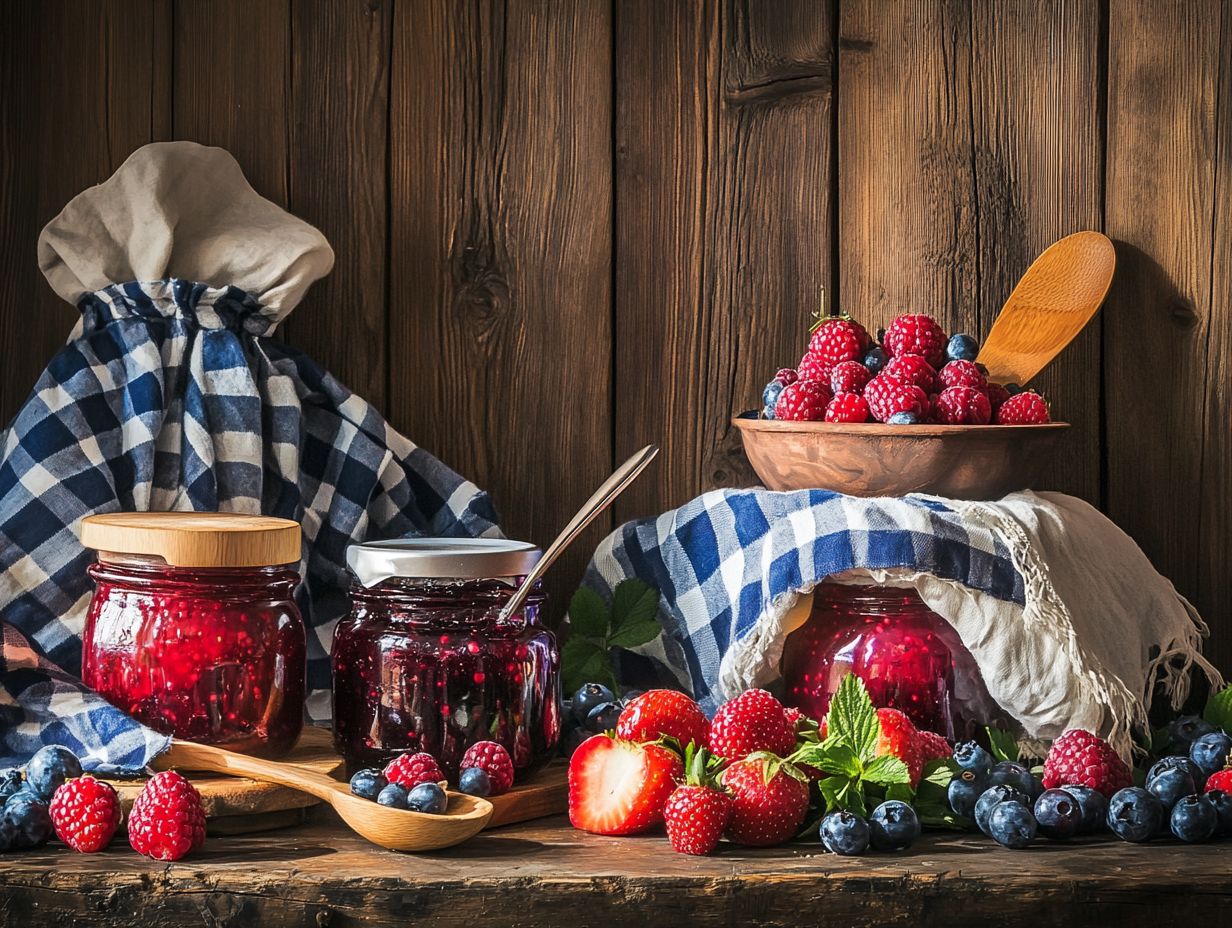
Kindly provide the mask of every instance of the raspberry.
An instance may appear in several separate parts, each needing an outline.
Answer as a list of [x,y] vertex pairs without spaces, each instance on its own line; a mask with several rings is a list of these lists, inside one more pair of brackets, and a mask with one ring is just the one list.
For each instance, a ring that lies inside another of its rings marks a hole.
[[925,392],[917,387],[883,373],[871,379],[865,388],[864,397],[874,418],[878,421],[885,422],[896,412],[910,412],[922,418],[928,413],[928,398]]
[[1109,798],[1119,790],[1133,784],[1130,769],[1105,741],[1092,733],[1079,729],[1073,729],[1064,733],[1053,742],[1045,761],[1042,785],[1049,789],[1073,784],[1091,787]]
[[885,348],[892,356],[911,355],[920,355],[934,368],[939,367],[945,357],[947,338],[940,326],[929,316],[922,314],[904,314],[896,318],[887,329],[883,342]]
[[824,418],[826,409],[832,397],[824,383],[817,381],[801,380],[784,388],[775,405],[774,416],[776,420],[803,421],[819,421]]
[[1051,421],[1047,404],[1039,395],[1033,392],[1022,392],[1012,396],[999,407],[996,424],[1013,425],[1045,424]]
[[940,381],[947,387],[968,387],[985,392],[988,386],[986,378],[973,362],[965,360],[954,360],[945,365],[939,372]]
[[953,425],[987,425],[991,418],[991,408],[988,398],[984,393],[969,387],[956,386],[945,389],[939,396],[934,404],[933,413],[938,423]]
[[66,782],[56,790],[49,807],[51,819],[60,840],[77,851],[85,853],[97,852],[107,847],[119,826],[121,815],[119,799],[113,786],[88,774]]
[[870,413],[868,405],[864,398],[856,393],[845,392],[836,394],[827,406],[824,419],[828,422],[864,423],[870,419]]
[[398,784],[409,790],[423,783],[431,782],[436,783],[446,779],[437,762],[430,754],[421,752],[413,754],[403,754],[393,759],[384,769],[383,774],[388,782]]
[[920,748],[923,763],[927,765],[930,761],[952,757],[952,749],[944,737],[932,731],[917,728],[918,743]]
[[936,372],[930,364],[923,358],[917,355],[903,355],[891,359],[884,367],[883,372],[904,382],[920,387],[926,394],[934,392],[937,388],[937,377]]
[[994,418],[1001,405],[1010,397],[1010,394],[1002,384],[992,383],[988,383],[986,390]]
[[178,860],[203,845],[205,838],[205,817],[200,795],[191,783],[175,771],[163,771],[152,777],[134,802],[127,824],[130,845],[139,853],[157,860],[168,861]]
[[797,367],[797,381],[804,381],[809,380],[829,384],[832,365],[824,362],[806,353]]
[[847,393],[860,394],[872,375],[864,365],[856,361],[843,361],[832,367],[829,384],[833,394]]
[[852,320],[840,318],[829,318],[822,322],[810,339],[809,348],[809,355],[821,362],[832,366],[844,361],[855,361],[860,359],[871,344],[871,339],[863,326]]
[[475,768],[481,769],[488,775],[491,785],[490,795],[495,796],[508,792],[514,782],[514,767],[509,754],[503,746],[493,741],[480,741],[468,748],[461,761],[460,769]]
[[1208,778],[1204,788],[1204,792],[1208,793],[1214,790],[1219,790],[1226,793],[1232,793],[1232,768],[1225,768],[1225,769],[1217,771]]
[[787,756],[794,748],[796,739],[794,722],[788,719],[785,708],[774,696],[764,690],[752,689],[742,693],[719,708],[712,719],[708,741],[710,753],[729,760],[739,760],[757,751],[769,751],[780,756]]
[[783,385],[786,386],[797,381],[799,378],[797,371],[790,368],[785,368],[779,370],[776,374],[774,379]]

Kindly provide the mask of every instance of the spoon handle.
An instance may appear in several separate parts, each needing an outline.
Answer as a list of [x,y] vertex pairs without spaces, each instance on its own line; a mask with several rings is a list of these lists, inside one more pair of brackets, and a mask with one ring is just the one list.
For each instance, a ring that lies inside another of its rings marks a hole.
[[339,791],[346,788],[339,782],[318,772],[279,762],[238,754],[212,746],[177,740],[172,741],[171,750],[161,760],[160,766],[172,767],[240,776],[259,781],[273,783],[312,795],[329,803]]
[[543,555],[499,613],[499,620],[506,621],[519,610],[535,584],[568,545],[572,543],[580,532],[624,490],[658,454],[659,448],[654,445],[648,445],[637,452],[612,473],[582,506],[548,548]]

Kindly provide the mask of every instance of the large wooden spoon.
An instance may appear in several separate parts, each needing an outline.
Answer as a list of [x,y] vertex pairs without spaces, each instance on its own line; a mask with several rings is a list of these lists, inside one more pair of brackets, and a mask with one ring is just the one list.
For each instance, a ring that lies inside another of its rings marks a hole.
[[216,747],[175,740],[168,753],[159,759],[159,767],[215,772],[274,783],[307,793],[331,805],[348,826],[371,842],[387,849],[402,851],[425,851],[445,848],[464,842],[478,833],[486,826],[494,811],[493,805],[485,799],[454,792],[448,794],[448,805],[445,814],[428,814],[390,808],[352,794],[347,785],[322,774],[294,765],[237,754]]
[[1074,339],[1099,309],[1109,289],[1115,268],[1115,250],[1110,240],[1099,232],[1083,231],[1062,238],[1045,250],[1028,268],[1005,303],[976,359],[987,367],[990,379],[997,382],[1026,385]]

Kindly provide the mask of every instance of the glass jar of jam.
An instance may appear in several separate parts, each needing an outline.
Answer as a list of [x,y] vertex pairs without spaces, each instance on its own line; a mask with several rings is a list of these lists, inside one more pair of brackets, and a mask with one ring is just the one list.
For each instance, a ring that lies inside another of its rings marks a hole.
[[972,738],[987,724],[994,724],[1003,716],[987,692],[974,660],[950,624],[926,606],[914,589],[828,582],[816,587],[811,613],[805,624],[787,637],[782,663],[787,701],[812,718],[822,718],[843,677],[854,672],[864,683],[875,706],[901,709],[918,727],[939,733],[950,740]]
[[482,739],[499,742],[508,750],[519,778],[541,767],[555,752],[561,732],[559,656],[554,635],[539,624],[543,596],[534,591],[520,612],[501,622],[497,614],[520,580],[538,562],[541,552],[531,544],[495,539],[408,539],[350,546],[347,562],[357,580],[352,589],[352,609],[335,630],[332,649],[334,741],[349,770],[381,765],[404,751],[423,751],[434,755],[447,775],[454,777],[466,748]]
[[88,686],[145,725],[174,737],[266,757],[282,755],[293,747],[302,731],[305,693],[306,629],[292,594],[301,578],[293,567],[300,558],[300,527],[289,520],[213,513],[118,513],[86,517],[82,530],[83,544],[98,551],[98,561],[88,569],[96,584],[84,630],[83,679]]

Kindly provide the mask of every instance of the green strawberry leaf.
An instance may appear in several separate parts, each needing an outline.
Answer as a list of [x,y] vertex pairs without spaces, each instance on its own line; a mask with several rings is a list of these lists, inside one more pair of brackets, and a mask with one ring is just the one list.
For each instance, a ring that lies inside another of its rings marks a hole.
[[1019,756],[1017,740],[1012,733],[1003,730],[990,727],[985,727],[989,740],[991,753],[997,761],[1017,761]]
[[574,637],[567,640],[561,649],[561,668],[563,679],[562,683],[567,692],[572,692],[587,682],[595,682],[602,683],[614,689],[616,684],[606,649],[602,646],[585,638]]
[[832,741],[828,740],[816,753],[814,761],[805,761],[826,773],[855,779],[861,775],[861,764],[859,759],[845,741],[841,740]]
[[909,784],[910,778],[907,766],[900,758],[889,755],[882,755],[875,758],[864,767],[862,779],[885,786],[893,784]]
[[885,795],[886,800],[896,800],[905,802],[914,805],[915,797],[915,791],[910,787],[909,783],[892,783],[886,786]]
[[570,602],[568,610],[570,630],[572,635],[598,639],[606,638],[609,630],[609,618],[605,603],[597,592],[587,587],[580,587],[574,594]]
[[1227,686],[1218,692],[1211,695],[1208,700],[1202,714],[1202,718],[1216,728],[1232,734],[1232,686]]
[[662,629],[656,618],[646,619],[629,619],[612,632],[608,639],[609,645],[628,649],[649,643],[660,636]]
[[830,703],[827,718],[827,736],[844,739],[862,761],[867,762],[873,760],[880,734],[880,724],[875,709],[862,681],[856,675],[848,673],[842,680]]
[[655,588],[636,578],[630,578],[618,583],[613,592],[612,611],[612,622],[613,630],[618,630],[629,623],[636,623],[656,620],[659,596]]
[[841,807],[839,796],[846,791],[850,783],[850,779],[842,776],[830,776],[820,781],[819,786],[820,792],[825,804],[825,809],[827,813]]

